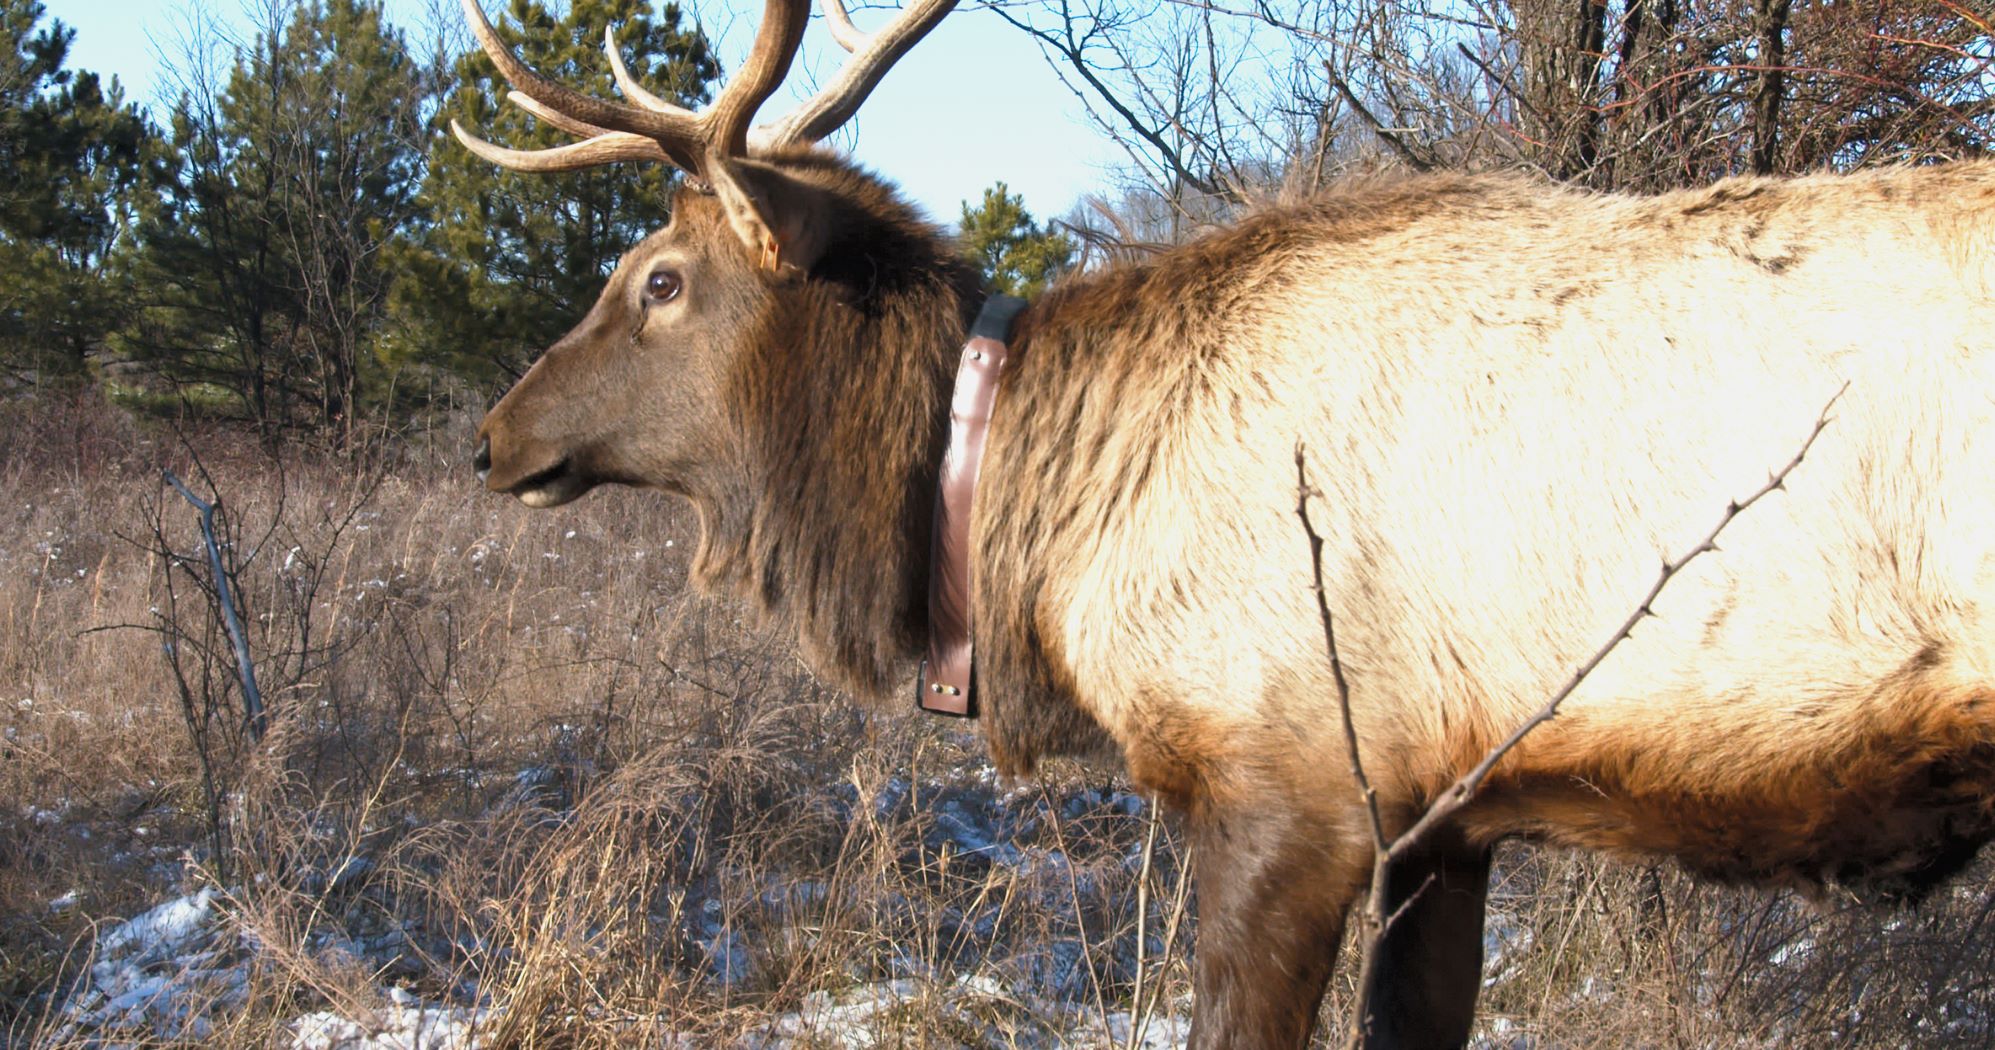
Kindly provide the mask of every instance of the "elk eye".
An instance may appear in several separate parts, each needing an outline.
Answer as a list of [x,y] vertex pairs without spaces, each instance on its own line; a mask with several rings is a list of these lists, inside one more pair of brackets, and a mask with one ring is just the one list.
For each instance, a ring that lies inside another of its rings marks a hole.
[[661,269],[653,272],[648,277],[645,288],[646,297],[650,302],[659,303],[668,302],[677,297],[681,290],[682,282],[679,274],[673,271]]

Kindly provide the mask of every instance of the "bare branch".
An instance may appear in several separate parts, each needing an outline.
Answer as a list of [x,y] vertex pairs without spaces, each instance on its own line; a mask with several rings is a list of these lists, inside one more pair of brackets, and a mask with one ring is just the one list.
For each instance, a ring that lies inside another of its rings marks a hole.
[[1390,899],[1391,866],[1423,846],[1428,838],[1472,800],[1491,772],[1532,730],[1556,717],[1560,707],[1653,610],[1655,601],[1684,568],[1703,554],[1717,550],[1717,538],[1740,514],[1783,485],[1790,474],[1800,465],[1832,418],[1830,413],[1847,388],[1847,382],[1828,401],[1798,451],[1786,464],[1770,474],[1765,484],[1744,499],[1730,503],[1716,524],[1692,547],[1676,559],[1665,559],[1655,582],[1611,636],[1571,673],[1563,685],[1529,718],[1435,799],[1414,823],[1388,842],[1375,792],[1363,768],[1349,694],[1322,580],[1321,541],[1307,515],[1308,488],[1302,445],[1297,446],[1298,513],[1310,543],[1314,585],[1352,769],[1370,818],[1376,847],[1371,884],[1364,913],[1366,937],[1350,1040],[1353,1047],[1363,1044],[1373,1024],[1372,992],[1385,937],[1431,884],[1431,877],[1395,906]]
[[1363,118],[1379,139],[1385,143],[1410,166],[1421,172],[1431,171],[1433,167],[1431,163],[1416,154],[1401,137],[1401,129],[1388,127],[1367,108],[1345,81],[1329,63],[1324,62],[1325,70],[1330,83],[1359,116]]
[[1076,35],[1074,15],[1064,2],[1060,7],[1062,23],[1060,32],[1042,29],[1021,19],[1002,7],[992,4],[989,9],[1019,30],[1031,36],[1050,52],[1065,60],[1067,66],[1137,137],[1150,146],[1180,184],[1202,194],[1231,200],[1238,199],[1223,186],[1191,170],[1185,161],[1182,151],[1165,139],[1162,130],[1140,117],[1104,80],[1087,57],[1088,34]]
[[1846,383],[1825,405],[1814,426],[1793,458],[1769,476],[1767,483],[1743,500],[1730,504],[1718,523],[1693,547],[1675,560],[1664,560],[1655,583],[1611,637],[1569,677],[1563,686],[1532,716],[1438,798],[1422,818],[1393,844],[1393,857],[1402,856],[1417,845],[1420,838],[1467,804],[1489,774],[1532,730],[1555,717],[1560,706],[1633,630],[1639,622],[1653,614],[1653,604],[1667,585],[1693,560],[1716,549],[1716,540],[1738,515],[1772,492],[1782,488],[1788,475],[1799,466],[1831,419],[1830,411],[1848,387]]
[[1298,502],[1296,511],[1309,542],[1315,596],[1338,700],[1350,767],[1368,811],[1375,846],[1382,855],[1391,847],[1385,833],[1376,793],[1364,769],[1350,702],[1349,688],[1337,645],[1333,621],[1324,586],[1321,554],[1324,541],[1314,528],[1308,513],[1308,500],[1314,492],[1307,483],[1305,447],[1298,441],[1295,454],[1298,482]]

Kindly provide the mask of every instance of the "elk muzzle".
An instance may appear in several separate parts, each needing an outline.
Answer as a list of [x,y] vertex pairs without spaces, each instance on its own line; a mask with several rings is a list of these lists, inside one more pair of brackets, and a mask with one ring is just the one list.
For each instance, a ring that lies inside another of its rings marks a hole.
[[578,467],[573,457],[546,443],[519,439],[514,428],[506,426],[501,413],[504,401],[481,425],[471,465],[480,480],[489,491],[511,494],[531,508],[547,508],[570,502],[595,485]]

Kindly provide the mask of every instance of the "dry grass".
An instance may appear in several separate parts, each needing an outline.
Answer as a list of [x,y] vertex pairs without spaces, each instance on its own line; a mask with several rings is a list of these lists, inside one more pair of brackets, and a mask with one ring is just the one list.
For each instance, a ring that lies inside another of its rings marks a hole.
[[[466,1009],[488,1046],[719,1046],[782,1035],[798,1046],[839,1045],[840,1018],[857,1011],[880,1046],[1096,1046],[1118,1012],[1165,1022],[1187,1010],[1185,952],[1191,933],[1176,832],[1101,772],[1070,767],[1022,788],[993,784],[978,743],[951,723],[861,711],[813,681],[787,648],[744,625],[740,611],[687,594],[684,551],[695,527],[678,505],[651,495],[604,491],[561,513],[534,513],[475,491],[452,443],[407,442],[384,455],[264,454],[237,436],[152,434],[90,405],[9,405],[0,425],[0,800],[0,1024],[12,1045],[94,1045],[62,1010],[88,972],[94,932],[169,895],[212,886],[230,933],[203,944],[209,983],[182,997],[185,1026],[123,1031],[118,1037],[247,1047],[289,1042],[291,1021],[314,1010],[385,1017],[389,986]],[[1482,1028],[1493,1045],[1685,1047],[1987,1045],[1995,1038],[1984,869],[1917,912],[1887,913],[1693,885],[1674,874],[1516,849],[1502,862]],[[244,734],[228,650],[209,613],[193,512],[158,483],[159,466],[192,473],[192,449],[223,498],[271,726],[261,743]],[[1349,1002],[1347,967],[1327,1008]]]

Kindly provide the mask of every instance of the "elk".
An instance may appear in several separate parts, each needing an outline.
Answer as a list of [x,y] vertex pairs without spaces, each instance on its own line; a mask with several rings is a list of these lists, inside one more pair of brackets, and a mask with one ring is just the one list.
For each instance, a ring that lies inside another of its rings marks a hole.
[[[1473,1020],[1491,845],[1508,836],[1678,862],[1720,880],[1919,893],[1961,868],[1995,829],[1995,203],[1995,164],[1964,164],[1785,180],[1743,179],[1647,198],[1587,193],[1504,174],[1376,180],[1259,213],[1149,260],[1070,277],[1020,315],[995,402],[970,530],[980,724],[1000,770],[1026,776],[1048,755],[1107,753],[1186,821],[1198,886],[1194,1047],[1301,1047],[1309,1038],[1351,903],[1368,888],[1374,840],[1350,764],[1311,574],[1320,567],[1348,682],[1349,719],[1385,825],[1402,829],[1499,741],[1625,616],[1656,565],[1787,458],[1840,396],[1807,461],[1664,591],[1641,626],[1389,880],[1399,914],[1369,971],[1378,1012],[1361,1037],[1374,1046],[1460,1046]],[[689,174],[668,226],[628,251],[592,309],[489,411],[474,462],[488,489],[551,508],[604,483],[651,487],[690,500],[702,526],[693,575],[707,589],[745,595],[793,635],[817,670],[863,699],[904,697],[925,641],[931,529],[956,359],[984,293],[950,241],[880,179],[818,145],[954,1],[918,0],[870,37],[829,0],[828,21],[853,58],[824,92],[778,122],[750,125],[784,75],[809,18],[808,0],[768,0],[750,60],[709,109],[696,115],[648,94],[609,51],[626,104],[599,100],[541,79],[506,50],[473,0],[464,6],[521,105],[581,141],[522,153],[452,130],[481,157],[529,171],[662,159]],[[1324,547],[1316,565],[1294,517],[1300,444]]]

